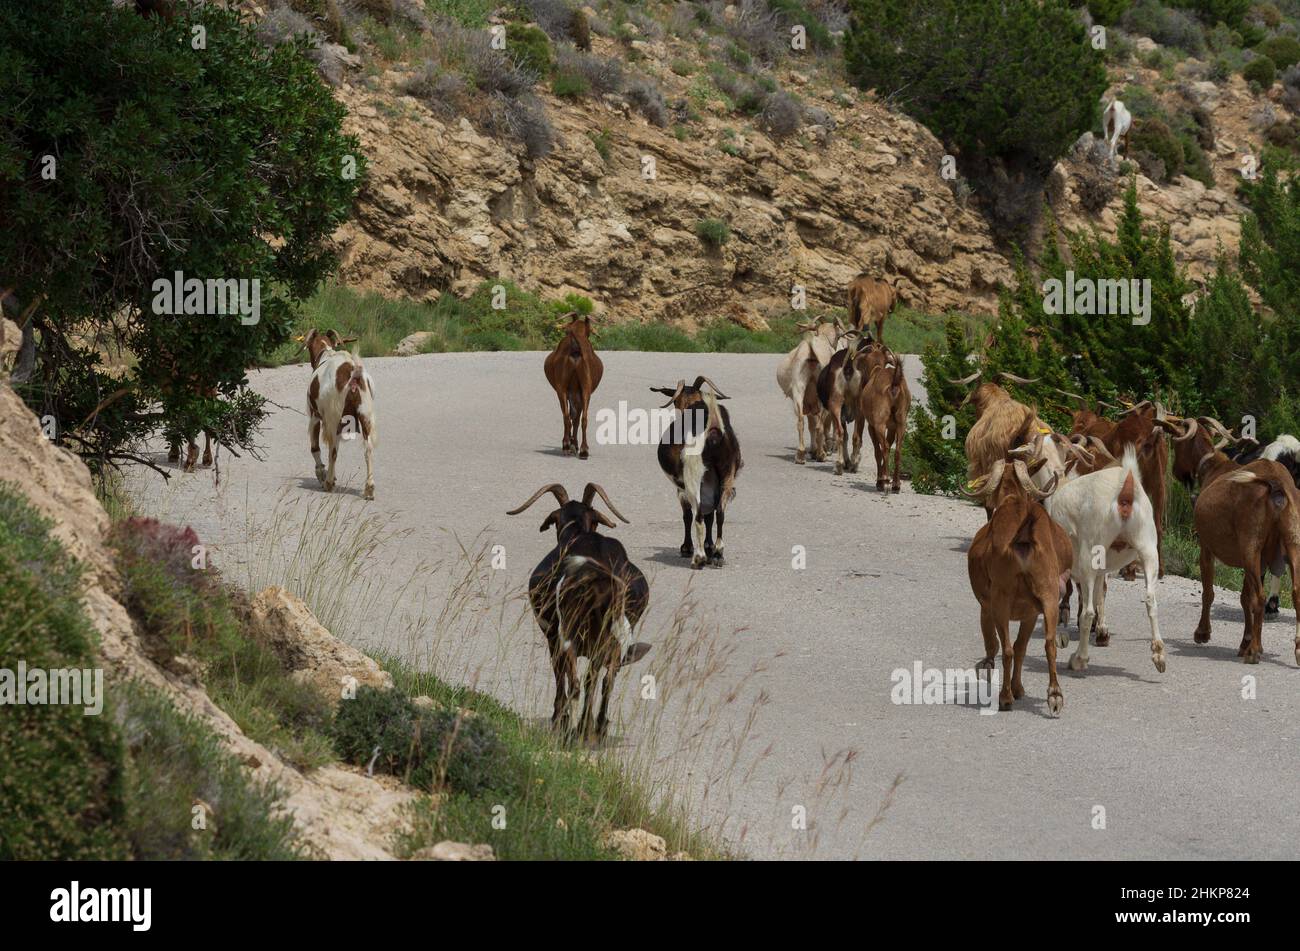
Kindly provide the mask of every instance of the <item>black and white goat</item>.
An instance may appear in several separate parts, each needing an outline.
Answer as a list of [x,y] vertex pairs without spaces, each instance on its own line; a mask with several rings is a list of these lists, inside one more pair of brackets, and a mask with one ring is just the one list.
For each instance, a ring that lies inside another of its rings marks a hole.
[[[717,403],[728,398],[707,377],[699,376],[689,387],[680,379],[675,388],[651,387],[651,391],[670,396],[662,408],[675,407],[674,423],[661,438],[658,450],[658,460],[662,470],[676,488],[682,511],[684,534],[680,555],[692,558],[692,567],[698,569],[709,563],[719,567],[725,564],[723,534],[726,509],[735,492],[735,480],[743,465],[739,444],[727,410]],[[718,522],[716,545],[713,536],[714,516]]]
[[582,691],[578,680],[577,659],[586,656],[585,695],[576,733],[583,737],[590,735],[593,696],[601,669],[606,671],[594,735],[603,737],[607,727],[609,702],[617,672],[622,665],[636,662],[648,652],[651,645],[632,641],[632,632],[648,605],[648,584],[643,574],[629,559],[621,542],[598,534],[598,525],[614,528],[616,524],[590,504],[598,494],[615,516],[627,523],[600,485],[587,483],[581,501],[571,500],[562,484],[554,483],[541,487],[524,503],[506,514],[517,515],[546,493],[553,493],[558,505],[540,525],[543,532],[554,525],[558,543],[533,570],[529,583],[529,600],[536,619],[548,643],[556,684],[552,724],[566,732],[574,732],[572,713]]

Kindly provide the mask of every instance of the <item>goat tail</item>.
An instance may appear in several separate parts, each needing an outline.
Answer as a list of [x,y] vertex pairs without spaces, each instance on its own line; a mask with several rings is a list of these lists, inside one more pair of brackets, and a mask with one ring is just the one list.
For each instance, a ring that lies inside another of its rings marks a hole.
[[1137,451],[1134,443],[1125,443],[1120,464],[1122,469],[1131,474],[1137,484],[1141,485],[1142,480],[1137,458]]
[[1255,483],[1267,489],[1267,496],[1275,508],[1281,511],[1289,505],[1289,498],[1283,484],[1280,480],[1264,476],[1246,469],[1240,469],[1230,474],[1226,477],[1229,481],[1245,485]]

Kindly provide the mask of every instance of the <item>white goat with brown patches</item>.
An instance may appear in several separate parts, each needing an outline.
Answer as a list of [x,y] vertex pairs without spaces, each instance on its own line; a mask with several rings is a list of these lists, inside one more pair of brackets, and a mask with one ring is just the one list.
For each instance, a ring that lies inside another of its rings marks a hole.
[[798,345],[785,356],[777,370],[777,382],[785,396],[790,399],[794,410],[798,443],[795,459],[796,464],[804,464],[806,457],[804,423],[807,418],[813,445],[813,454],[816,461],[824,461],[828,431],[832,431],[833,423],[823,412],[817,399],[815,387],[818,374],[830,361],[834,353],[843,346],[844,330],[837,320],[818,324],[802,324],[797,327],[805,334]]
[[1158,627],[1156,591],[1159,559],[1154,507],[1143,487],[1135,449],[1130,444],[1125,450],[1120,464],[1077,477],[1058,488],[1044,504],[1052,517],[1065,530],[1073,546],[1072,576],[1080,591],[1081,606],[1079,646],[1068,662],[1072,670],[1085,671],[1088,659],[1088,635],[1095,615],[1099,641],[1108,634],[1105,619],[1106,576],[1117,572],[1136,560],[1141,564],[1146,588],[1146,608],[1151,630],[1151,651],[1153,664],[1160,673],[1166,670],[1166,658]]
[[[374,499],[373,452],[376,442],[373,382],[357,357],[340,348],[355,338],[341,339],[334,330],[322,332],[314,329],[301,339],[310,356],[314,372],[308,390],[309,437],[317,478],[326,492],[332,492],[335,486],[335,468],[340,440],[352,439],[359,433],[363,441],[367,469],[364,499]],[[329,452],[328,467],[322,462],[320,445],[322,438]]]

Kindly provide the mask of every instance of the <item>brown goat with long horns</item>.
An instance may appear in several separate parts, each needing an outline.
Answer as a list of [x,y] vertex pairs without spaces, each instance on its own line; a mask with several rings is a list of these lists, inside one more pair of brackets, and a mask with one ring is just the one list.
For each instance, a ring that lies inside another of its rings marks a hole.
[[[1237,653],[1248,664],[1258,663],[1262,655],[1262,626],[1265,601],[1261,573],[1264,567],[1276,574],[1290,567],[1294,602],[1300,606],[1300,495],[1288,471],[1278,463],[1261,459],[1241,467],[1220,450],[1235,438],[1218,421],[1208,417],[1184,420],[1162,415],[1157,424],[1173,435],[1174,474],[1190,491],[1200,484],[1194,507],[1194,523],[1199,542],[1202,589],[1202,613],[1193,638],[1200,645],[1211,638],[1210,609],[1212,604],[1215,560],[1244,570],[1241,602],[1245,618],[1243,637]],[[1294,642],[1296,662],[1300,665],[1300,618],[1299,614]]]
[[[1003,659],[1003,676],[999,697],[999,710],[1007,710],[1025,693],[1021,678],[1026,649],[1040,613],[1044,619],[1045,643],[1049,680],[1047,703],[1052,716],[1059,715],[1063,707],[1063,696],[1057,676],[1057,600],[1061,576],[1069,571],[1074,557],[1067,534],[1050,517],[1040,502],[1054,490],[1056,476],[1043,491],[1031,482],[1033,472],[1045,462],[1041,459],[1029,466],[1022,460],[1005,458],[994,463],[986,478],[979,480],[981,494],[992,502],[989,522],[978,530],[968,552],[968,573],[971,587],[980,605],[980,622],[986,656],[977,666],[992,673],[1000,642]],[[1009,628],[1012,620],[1020,621],[1013,649]]]

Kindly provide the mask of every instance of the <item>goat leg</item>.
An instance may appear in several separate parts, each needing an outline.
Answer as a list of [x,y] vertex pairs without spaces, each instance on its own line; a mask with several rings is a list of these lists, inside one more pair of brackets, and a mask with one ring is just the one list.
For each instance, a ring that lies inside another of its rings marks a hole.
[[680,556],[690,558],[694,550],[692,532],[694,518],[692,508],[689,502],[684,498],[680,500],[684,529],[684,539],[679,551]]
[[1200,572],[1202,587],[1202,610],[1199,622],[1194,632],[1194,642],[1198,644],[1208,643],[1211,638],[1210,610],[1214,597],[1214,554],[1202,543],[1200,550]]
[[1049,712],[1054,716],[1059,716],[1062,710],[1064,701],[1058,678],[1057,667],[1058,635],[1059,613],[1054,614],[1052,610],[1053,604],[1052,592],[1044,591],[1040,597],[1040,609],[1043,617],[1045,634],[1044,638],[1049,680],[1049,686],[1047,700]]
[[716,567],[721,567],[725,565],[725,559],[723,551],[723,527],[725,516],[725,509],[721,506],[716,510],[717,530],[716,542],[711,562]]

